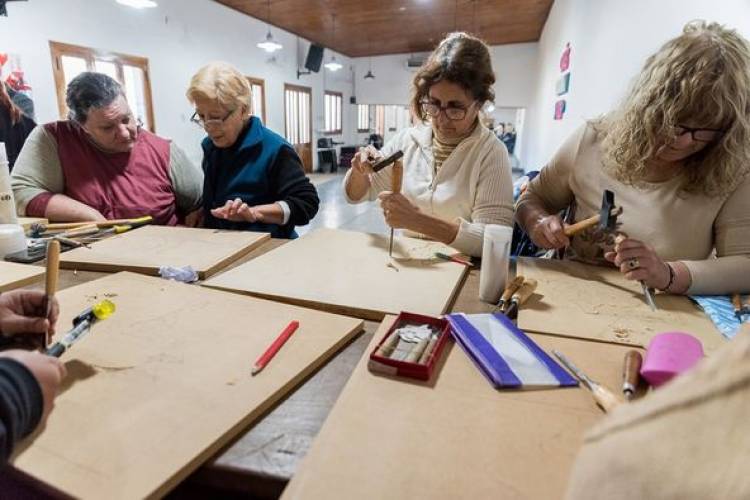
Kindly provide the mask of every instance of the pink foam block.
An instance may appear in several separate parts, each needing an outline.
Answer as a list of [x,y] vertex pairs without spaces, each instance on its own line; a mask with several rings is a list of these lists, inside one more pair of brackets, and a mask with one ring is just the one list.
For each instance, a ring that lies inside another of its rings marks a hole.
[[654,387],[662,385],[677,375],[690,369],[704,357],[702,345],[698,339],[686,333],[678,332],[667,332],[656,335],[652,338],[649,344],[641,370],[641,376]]

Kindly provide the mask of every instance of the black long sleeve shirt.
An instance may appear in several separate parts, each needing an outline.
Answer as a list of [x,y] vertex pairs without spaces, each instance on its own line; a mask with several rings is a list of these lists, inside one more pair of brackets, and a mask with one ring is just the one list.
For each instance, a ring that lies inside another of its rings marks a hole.
[[16,443],[34,430],[40,422],[43,411],[43,399],[41,387],[29,369],[15,360],[6,358],[0,358],[0,453],[2,453],[1,463],[5,463],[12,452]]

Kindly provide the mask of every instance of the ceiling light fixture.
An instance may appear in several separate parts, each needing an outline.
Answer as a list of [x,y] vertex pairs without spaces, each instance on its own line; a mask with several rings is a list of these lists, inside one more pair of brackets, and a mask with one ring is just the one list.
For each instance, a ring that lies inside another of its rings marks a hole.
[[[372,57],[370,54],[369,61],[369,67],[368,71],[365,76],[364,74],[364,79],[374,79],[376,78],[374,74],[372,72]],[[372,53],[371,45],[371,41],[368,37],[368,48],[370,53]]]
[[283,45],[278,42],[274,39],[270,29],[270,0],[268,0],[267,5],[267,13],[266,22],[268,26],[268,30],[266,35],[264,39],[256,44],[258,48],[260,48],[269,53],[272,53],[283,48]]
[[157,7],[157,2],[153,0],[116,0],[119,4],[139,9],[150,8]]
[[[344,66],[336,60],[335,54],[332,54],[331,60],[324,65],[327,69],[334,72],[339,70]],[[333,27],[332,34],[333,42],[335,45],[335,40],[336,40],[335,36],[336,18],[335,14],[332,15],[333,23]]]

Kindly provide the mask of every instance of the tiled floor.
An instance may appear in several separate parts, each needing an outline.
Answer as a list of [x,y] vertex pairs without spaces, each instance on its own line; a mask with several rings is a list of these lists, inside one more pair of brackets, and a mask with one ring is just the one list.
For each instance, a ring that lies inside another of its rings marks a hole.
[[389,228],[385,223],[382,212],[377,202],[367,202],[355,205],[349,204],[344,197],[342,185],[343,174],[335,176],[316,186],[321,201],[318,213],[311,223],[305,226],[299,226],[295,229],[301,235],[318,228],[330,228],[375,233],[389,233]]

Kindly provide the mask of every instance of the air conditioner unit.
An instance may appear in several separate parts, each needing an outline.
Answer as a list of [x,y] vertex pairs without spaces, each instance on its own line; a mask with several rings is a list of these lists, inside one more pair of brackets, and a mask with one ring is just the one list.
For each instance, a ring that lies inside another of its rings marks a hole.
[[406,62],[406,66],[408,69],[415,70],[421,67],[424,63],[427,57],[423,55],[413,55],[408,58]]

